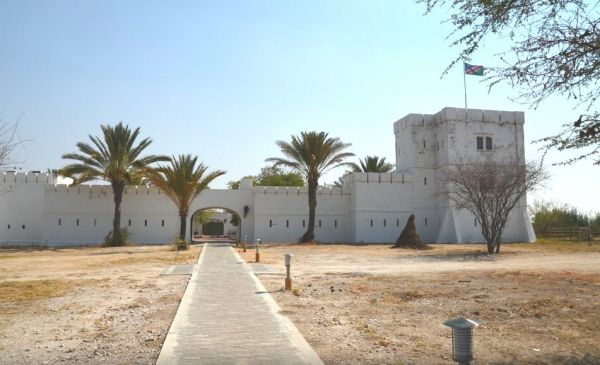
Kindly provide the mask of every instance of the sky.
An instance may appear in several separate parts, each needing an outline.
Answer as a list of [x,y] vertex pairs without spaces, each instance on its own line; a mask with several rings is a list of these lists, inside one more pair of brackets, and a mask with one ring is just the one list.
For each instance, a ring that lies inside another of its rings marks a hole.
[[[441,78],[442,72],[458,52],[446,37],[452,30],[442,10],[425,17],[423,7],[410,1],[260,1],[59,1],[1,0],[0,6],[0,120],[19,123],[19,136],[25,141],[15,156],[21,170],[43,170],[65,166],[62,154],[76,151],[76,143],[100,133],[100,125],[121,122],[141,129],[141,136],[153,138],[147,153],[174,155],[191,152],[212,169],[227,170],[227,174],[214,182],[212,188],[224,188],[228,181],[260,172],[266,158],[281,156],[275,142],[309,130],[323,131],[353,145],[348,149],[359,157],[375,154],[395,163],[393,122],[410,113],[434,114],[446,106],[464,107],[463,73],[460,65]],[[573,120],[578,111],[563,96],[552,97],[535,110],[513,99],[519,94],[508,85],[499,85],[490,92],[477,76],[467,77],[468,108],[525,111],[526,159],[539,161],[541,153],[532,141],[558,131],[563,123]],[[570,166],[551,166],[569,156],[554,151],[544,159],[551,178],[544,188],[530,195],[528,200],[541,199],[567,203],[585,212],[600,211],[600,196],[597,192],[600,169],[589,160]],[[487,66],[499,66],[498,50],[510,43],[504,39],[489,39],[472,59],[472,63]],[[333,170],[319,182],[332,184],[344,170]]]

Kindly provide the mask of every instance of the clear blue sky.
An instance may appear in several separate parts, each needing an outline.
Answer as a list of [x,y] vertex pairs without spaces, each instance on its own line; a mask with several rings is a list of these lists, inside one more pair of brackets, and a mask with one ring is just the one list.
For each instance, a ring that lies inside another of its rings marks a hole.
[[[123,122],[142,128],[142,134],[155,140],[148,152],[166,154],[195,153],[212,168],[228,170],[212,187],[224,187],[227,181],[258,173],[266,158],[280,155],[274,142],[305,130],[323,130],[352,144],[351,150],[359,157],[377,154],[395,162],[393,122],[409,113],[434,113],[446,106],[463,107],[463,77],[459,67],[441,80],[439,75],[459,50],[451,49],[445,38],[451,29],[442,23],[443,12],[424,18],[422,8],[409,1],[188,1],[51,1],[3,0],[0,5],[0,117],[9,123],[20,118],[20,137],[29,140],[17,153],[24,170],[59,168],[65,164],[60,155],[75,151],[75,144],[98,132],[100,124]],[[536,112],[508,99],[517,93],[504,85],[489,93],[478,77],[468,77],[469,107],[486,109],[523,110],[526,114],[525,134],[527,142],[554,132],[575,114],[568,103],[559,97],[544,103]],[[569,167],[548,167],[553,179],[535,196],[567,202],[586,211],[599,210],[600,197],[597,193],[600,169],[589,161]],[[504,41],[490,40],[473,60],[473,64],[498,65],[496,53]],[[528,159],[540,158],[536,145],[527,145]],[[321,183],[332,183],[343,171],[333,171]],[[566,156],[554,153],[546,157],[549,163]]]

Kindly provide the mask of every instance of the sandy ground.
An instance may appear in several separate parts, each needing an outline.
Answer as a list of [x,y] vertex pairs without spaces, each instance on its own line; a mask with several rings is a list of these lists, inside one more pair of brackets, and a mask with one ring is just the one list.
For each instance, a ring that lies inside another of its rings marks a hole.
[[[283,253],[293,253],[293,292],[282,292],[283,276],[275,274],[259,274],[261,281],[319,354],[326,364],[452,364],[451,331],[441,323],[447,319],[462,316],[481,321],[482,325],[475,330],[475,364],[600,364],[600,245],[595,243],[591,248],[585,244],[533,245],[505,245],[501,255],[491,257],[482,253],[484,247],[476,245],[434,245],[432,250],[422,251],[392,249],[383,245],[356,246],[342,245],[301,245],[264,247],[261,251],[261,262],[270,264],[280,272],[284,272]],[[239,250],[248,262],[254,262],[256,252],[249,250],[245,255]]]
[[178,255],[164,246],[134,246],[121,248],[94,248],[27,250],[0,249],[0,364],[153,364],[156,359],[189,279],[188,275],[168,276],[159,275],[170,265],[196,262],[200,248],[195,246],[189,251]]

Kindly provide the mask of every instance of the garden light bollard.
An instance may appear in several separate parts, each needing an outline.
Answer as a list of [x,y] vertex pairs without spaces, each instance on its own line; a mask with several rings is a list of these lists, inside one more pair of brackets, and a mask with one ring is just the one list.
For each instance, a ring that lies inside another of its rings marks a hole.
[[293,254],[289,253],[284,254],[285,260],[286,271],[285,286],[285,290],[292,290],[291,269],[291,260],[293,256]]
[[260,255],[259,248],[261,241],[262,243],[261,239],[257,239],[256,249],[255,260],[256,263],[260,262]]
[[453,360],[459,363],[468,365],[471,360],[473,360],[473,328],[479,326],[480,322],[462,317],[455,318],[445,321],[444,324],[452,329],[452,340]]

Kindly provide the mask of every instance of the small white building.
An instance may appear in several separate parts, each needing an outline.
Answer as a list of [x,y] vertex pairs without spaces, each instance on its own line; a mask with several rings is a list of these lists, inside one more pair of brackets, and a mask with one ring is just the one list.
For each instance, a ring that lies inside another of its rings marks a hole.
[[[395,242],[410,215],[415,213],[417,230],[424,242],[484,242],[474,217],[464,209],[458,209],[448,197],[448,185],[443,178],[443,169],[466,160],[509,158],[524,162],[524,113],[453,108],[445,108],[436,114],[410,114],[394,123],[396,162],[396,173],[350,173],[343,177],[343,187],[319,187],[317,201],[315,234],[317,240],[323,242]],[[0,176],[0,244],[8,245],[31,244],[51,245],[90,244],[101,243],[112,228],[113,198],[110,185],[92,185],[70,186],[58,184],[52,174],[7,172]],[[251,187],[251,180],[243,180],[239,190],[219,189],[206,190],[193,202],[190,212],[211,208],[223,208],[240,216],[239,239],[255,240],[259,238],[266,242],[297,242],[306,229],[308,218],[307,187]],[[174,204],[155,187],[127,186],[122,205],[122,227],[128,227],[132,241],[144,243],[169,243],[178,234],[179,218]],[[504,234],[503,240],[526,242],[536,240],[527,212],[526,198],[514,208]],[[192,232],[192,213],[188,218],[188,240]]]

